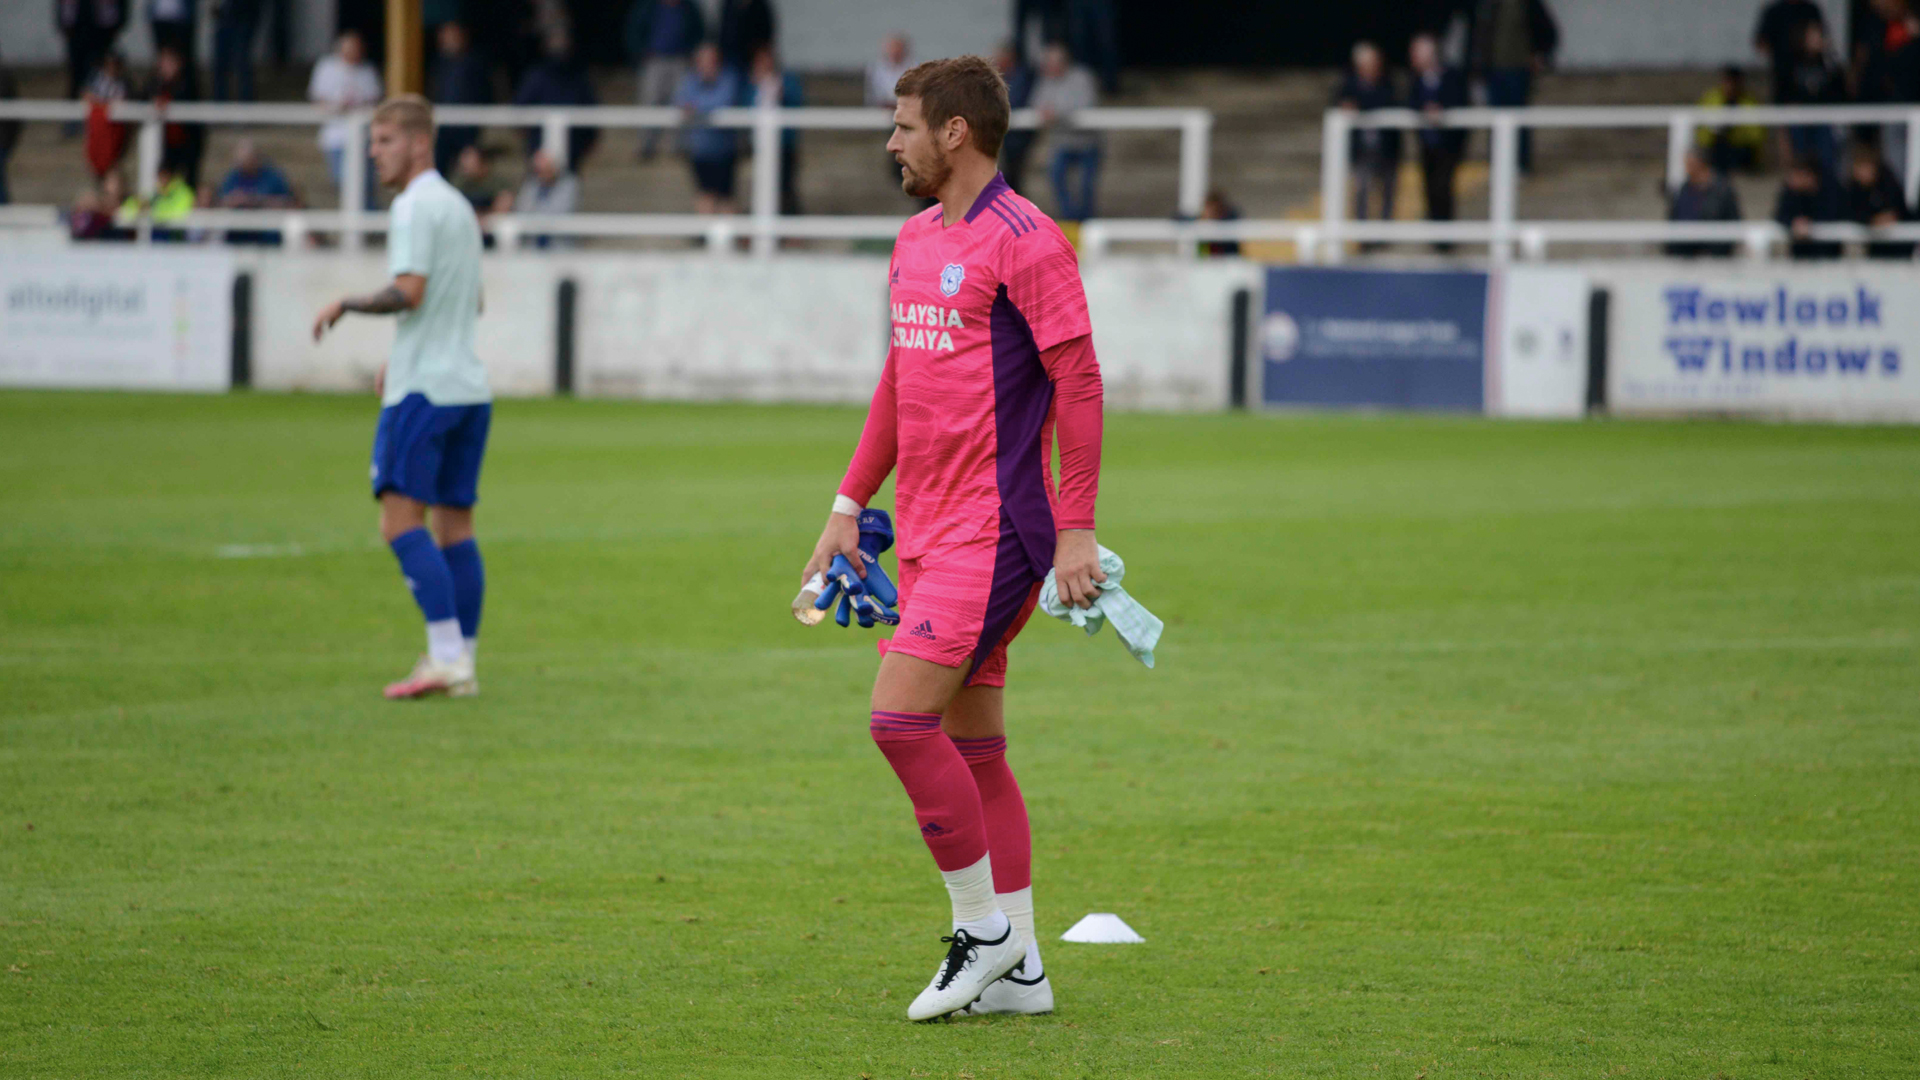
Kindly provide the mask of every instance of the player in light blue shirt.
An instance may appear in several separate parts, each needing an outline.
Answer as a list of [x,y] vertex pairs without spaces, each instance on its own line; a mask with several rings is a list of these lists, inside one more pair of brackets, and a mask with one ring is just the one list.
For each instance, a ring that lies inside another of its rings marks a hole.
[[374,440],[371,476],[374,497],[380,502],[380,527],[427,622],[428,649],[408,678],[385,688],[390,699],[477,694],[474,654],[484,589],[484,572],[472,525],[477,483],[492,413],[486,372],[475,350],[476,321],[481,309],[481,232],[469,202],[434,169],[432,107],[416,94],[387,99],[374,114],[369,129],[371,157],[381,182],[400,191],[392,203],[387,243],[392,281],[377,293],[339,300],[320,311],[313,330],[316,342],[348,311],[399,316],[391,357],[381,373],[382,408]]

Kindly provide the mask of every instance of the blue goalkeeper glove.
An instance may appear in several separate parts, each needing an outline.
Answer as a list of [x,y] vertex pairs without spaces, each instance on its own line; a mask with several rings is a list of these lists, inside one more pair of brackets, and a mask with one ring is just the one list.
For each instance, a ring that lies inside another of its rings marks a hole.
[[815,608],[824,611],[838,604],[834,619],[839,626],[848,627],[856,618],[863,628],[871,628],[877,623],[891,626],[899,624],[897,589],[880,564],[878,556],[893,546],[894,538],[890,517],[885,511],[869,509],[862,512],[858,520],[859,535],[858,549],[867,574],[863,579],[844,555],[836,555],[826,574],[827,586],[815,602]]

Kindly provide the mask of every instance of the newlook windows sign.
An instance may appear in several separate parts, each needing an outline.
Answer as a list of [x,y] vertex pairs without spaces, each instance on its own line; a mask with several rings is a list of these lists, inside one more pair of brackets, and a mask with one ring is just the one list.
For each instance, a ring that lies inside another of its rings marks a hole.
[[1620,274],[1613,283],[1613,344],[1610,357],[1609,405],[1617,413],[1721,412],[1842,420],[1920,420],[1920,375],[1913,370],[1920,344],[1920,269],[1832,263],[1820,268],[1703,272],[1668,265],[1651,274]]

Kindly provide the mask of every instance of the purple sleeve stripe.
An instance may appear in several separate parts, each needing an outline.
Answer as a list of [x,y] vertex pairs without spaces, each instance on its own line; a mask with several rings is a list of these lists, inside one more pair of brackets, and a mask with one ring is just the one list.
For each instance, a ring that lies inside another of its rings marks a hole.
[[1025,230],[1003,209],[1000,203],[996,201],[988,204],[988,209],[1003,221],[1016,236],[1024,235]]
[[1030,232],[1037,227],[1030,217],[1016,204],[1010,199],[1003,198],[998,201],[1022,221]]

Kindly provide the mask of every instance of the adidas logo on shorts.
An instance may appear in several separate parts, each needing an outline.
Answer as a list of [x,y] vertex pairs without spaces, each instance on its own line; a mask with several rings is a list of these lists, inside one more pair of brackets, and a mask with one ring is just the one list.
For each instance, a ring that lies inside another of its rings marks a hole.
[[936,639],[930,620],[926,620],[909,630],[910,635],[931,641]]

